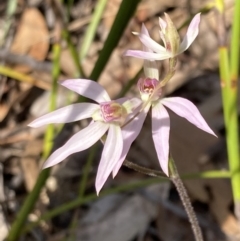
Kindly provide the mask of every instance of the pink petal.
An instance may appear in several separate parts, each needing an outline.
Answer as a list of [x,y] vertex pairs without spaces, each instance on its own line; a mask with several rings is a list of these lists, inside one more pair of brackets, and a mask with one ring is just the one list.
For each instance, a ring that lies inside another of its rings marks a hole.
[[147,52],[136,50],[128,50],[123,54],[126,56],[130,56],[142,59],[151,60],[162,60],[167,59],[172,57],[172,54],[168,52],[163,53],[165,54],[160,53],[162,54]]
[[165,49],[167,47],[166,44],[165,36],[162,31],[159,31],[160,37],[162,40],[164,44]]
[[98,141],[104,134],[107,130],[109,128],[109,124],[108,124],[101,122],[96,122],[94,123],[89,125],[85,128],[74,135],[67,141],[65,145],[58,149],[53,153],[51,155],[44,164],[43,168],[47,168],[57,164],[65,159],[65,158],[74,153],[82,151],[88,148]]
[[199,13],[195,15],[190,24],[187,31],[186,35],[185,35],[183,40],[181,44],[180,43],[179,54],[183,52],[190,46],[197,36],[199,32],[200,14],[202,13]]
[[[154,79],[159,79],[159,72],[158,67],[155,61],[144,60],[144,73],[146,77]],[[145,34],[146,36],[150,37],[149,33],[147,29],[143,23],[142,25],[141,34]],[[144,45],[143,46],[143,51],[148,52],[153,52],[152,50],[148,48]]]
[[91,99],[99,103],[109,101],[111,100],[108,94],[103,87],[96,82],[91,80],[85,79],[70,79],[68,80],[67,80],[60,82],[60,84],[73,91],[81,95]]
[[95,112],[98,108],[99,110],[99,105],[95,104],[87,103],[76,103],[78,104],[74,104],[64,107],[52,112],[38,118],[29,124],[28,126],[33,127],[39,127],[47,124],[54,123],[64,123],[73,122],[79,120],[80,120],[91,117],[94,111]]
[[143,34],[142,34],[138,35],[138,36],[143,45],[147,47],[149,49],[159,54],[164,54],[162,55],[166,54],[166,49],[151,38],[147,35]]
[[97,174],[95,186],[96,187],[97,195],[98,195],[103,186],[111,172],[113,168],[119,159],[122,152],[123,144],[123,142],[121,130],[120,126],[114,124],[110,124],[110,125],[106,141],[104,147],[102,155],[98,169]]
[[163,20],[163,19],[159,17],[159,24],[162,32],[165,33],[165,30],[167,26],[167,22]]
[[123,148],[121,156],[119,160],[113,169],[113,176],[114,178],[117,174],[124,161],[133,141],[136,139],[139,134],[141,130],[145,119],[147,114],[150,107],[151,106],[147,106],[143,111],[128,124],[122,128],[123,144]]
[[194,125],[199,128],[206,132],[215,136],[217,136],[215,134],[208,125],[202,116],[197,108],[193,103],[188,100],[184,98],[178,97],[173,97],[169,98],[165,98],[161,100],[161,103],[166,106],[178,115],[186,119]]
[[150,37],[149,33],[145,25],[143,24],[142,23],[141,34],[144,34]]
[[169,116],[166,110],[160,102],[153,107],[152,108],[152,133],[154,144],[157,154],[160,165],[164,173],[168,176],[169,174],[168,170],[169,150],[169,141],[170,121]]

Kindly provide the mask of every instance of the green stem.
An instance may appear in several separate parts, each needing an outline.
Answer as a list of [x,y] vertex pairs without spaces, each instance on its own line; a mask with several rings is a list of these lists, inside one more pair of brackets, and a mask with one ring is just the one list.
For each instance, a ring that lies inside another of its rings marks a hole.
[[161,171],[158,171],[144,167],[138,165],[129,161],[125,160],[123,164],[125,166],[136,171],[152,177],[167,178],[165,174]]
[[70,33],[69,35],[68,29],[67,31],[66,29],[62,31],[63,38],[64,38],[67,43],[68,47],[69,50],[71,55],[77,71],[78,72],[74,73],[75,78],[76,77],[83,77],[84,79],[85,75],[85,74],[81,64],[80,61],[77,51],[76,47],[73,44],[71,40]]
[[[224,117],[226,133],[227,148],[229,165],[230,170],[231,174],[231,182],[233,194],[234,204],[235,210],[235,214],[240,221],[240,190],[239,186],[240,180],[240,170],[239,147],[238,117],[237,98],[237,86],[236,79],[238,75],[237,70],[238,72],[238,66],[239,50],[239,43],[235,46],[231,46],[231,67],[229,61],[229,57],[228,50],[226,45],[225,26],[224,20],[223,11],[221,11],[218,18],[219,26],[218,37],[219,41],[220,71],[220,75],[222,95]],[[239,16],[234,16],[233,29],[233,34],[232,38],[237,38],[237,43],[239,40],[239,22],[236,23],[235,21],[240,21]],[[232,40],[232,45],[236,44],[236,40]],[[236,8],[239,8],[239,1],[238,1]],[[235,15],[239,15],[239,12],[235,12]]]
[[17,7],[18,0],[10,0],[8,1],[7,2],[7,8],[6,15],[4,20],[5,22],[3,26],[2,27],[2,32],[3,32],[2,36],[0,40],[0,46],[2,49],[2,46],[5,42],[6,37],[9,31],[13,21],[13,17],[16,11]]
[[107,2],[107,0],[98,0],[92,17],[90,25],[89,25],[85,35],[81,46],[80,57],[81,62],[83,61],[89,49],[96,32],[98,26]]
[[231,86],[235,86],[238,78],[239,72],[239,49],[240,31],[240,2],[239,0],[235,0],[234,13],[233,23],[232,27],[231,44],[230,54],[231,72],[231,82],[233,82],[234,80],[234,83],[230,83],[233,85]]
[[201,230],[195,213],[190,201],[190,199],[185,188],[183,183],[179,175],[174,161],[170,156],[169,163],[170,179],[174,184],[178,192],[183,205],[187,214],[192,227],[193,233],[196,241],[203,241],[203,238]]
[[237,102],[238,94],[238,87],[239,65],[239,55],[240,47],[239,49],[240,33],[240,1],[236,0],[234,8],[234,15],[233,20],[231,41],[230,54],[230,80],[229,97],[228,95],[229,101],[229,118],[228,123],[229,131],[228,129],[229,141],[229,151],[231,147],[231,152],[230,167],[232,174],[232,184],[234,196],[235,212],[236,217],[240,220],[240,190],[239,186],[240,180],[240,169],[239,146],[239,139],[238,116],[238,106]]

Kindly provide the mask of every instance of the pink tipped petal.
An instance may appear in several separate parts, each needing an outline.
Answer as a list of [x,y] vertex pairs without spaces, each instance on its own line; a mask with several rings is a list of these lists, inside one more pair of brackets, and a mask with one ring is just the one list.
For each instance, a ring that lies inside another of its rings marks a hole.
[[169,98],[165,98],[161,100],[161,103],[170,109],[178,115],[186,119],[194,125],[204,131],[215,136],[217,136],[215,134],[208,125],[197,108],[193,103],[188,100],[184,98],[178,97],[173,97]]
[[151,60],[162,60],[167,59],[173,56],[172,55],[170,52],[166,52],[163,54],[154,53],[141,51],[137,50],[128,50],[123,54],[126,56],[130,56],[142,59]]
[[107,138],[104,147],[97,173],[96,181],[95,185],[97,194],[98,195],[103,186],[111,172],[112,172],[113,168],[116,164],[119,159],[122,152],[123,144],[121,129],[120,127],[114,124],[110,124],[110,125]]
[[47,168],[57,164],[65,159],[65,158],[74,153],[82,151],[88,148],[98,141],[104,134],[107,130],[109,128],[109,124],[104,123],[100,122],[96,122],[94,123],[89,125],[85,128],[71,137],[66,143],[65,145],[55,151],[47,160],[44,164],[43,168]]
[[167,46],[166,47],[166,42],[165,37],[162,31],[159,31],[160,37],[162,40],[164,44],[165,49]]
[[[159,73],[156,62],[154,61],[144,60],[144,72],[146,77],[152,78],[159,79]],[[149,37],[150,37],[149,33],[147,29],[143,23],[142,25],[141,34],[143,34]],[[143,46],[143,51],[147,52],[151,52],[151,53],[154,51],[144,45]]]
[[147,47],[149,49],[159,54],[164,54],[166,53],[166,49],[151,38],[148,36],[144,34],[142,34],[138,35],[138,36],[143,45]]
[[[144,24],[142,24],[141,33],[140,35],[145,35],[149,37],[150,39],[150,36],[148,31]],[[148,52],[153,52],[153,50],[149,48],[144,45],[143,46],[143,51]]]
[[167,24],[163,19],[159,17],[159,24],[162,32],[164,33],[167,26]]
[[73,91],[81,95],[91,99],[99,103],[109,101],[111,100],[108,94],[103,87],[96,82],[91,80],[85,79],[70,79],[62,82],[60,84]]
[[170,119],[168,114],[166,110],[160,102],[159,103],[155,105],[152,109],[152,133],[154,144],[157,154],[160,165],[164,173],[168,176],[169,174],[168,168],[169,152],[169,139],[170,123]]
[[113,169],[113,176],[114,178],[117,174],[124,161],[133,141],[136,139],[139,134],[141,130],[145,119],[147,114],[150,107],[151,106],[148,106],[136,117],[128,124],[124,127],[122,128],[123,144],[123,148],[121,156],[119,160]]
[[180,43],[179,53],[181,53],[183,52],[190,46],[197,36],[199,32],[200,14],[202,13],[199,13],[195,15],[190,24],[187,31],[186,35],[185,35],[183,40],[181,44]]
[[64,107],[38,118],[29,124],[28,126],[36,128],[47,124],[54,123],[67,123],[76,121],[91,117],[94,112],[98,109],[99,109],[99,105],[95,104],[87,103],[76,103],[78,104],[74,104]]
[[145,25],[143,24],[142,23],[141,34],[144,34],[150,37],[149,33]]

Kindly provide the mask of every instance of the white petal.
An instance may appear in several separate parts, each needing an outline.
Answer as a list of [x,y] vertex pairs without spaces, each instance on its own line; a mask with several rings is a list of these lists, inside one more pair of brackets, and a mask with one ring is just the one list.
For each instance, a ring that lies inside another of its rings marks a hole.
[[108,124],[101,122],[94,122],[85,128],[74,135],[67,141],[65,145],[58,149],[53,153],[51,155],[44,164],[43,168],[51,167],[52,166],[57,164],[65,159],[65,158],[74,153],[82,151],[88,148],[98,141],[104,134],[107,130],[109,128],[109,124]]
[[120,126],[114,124],[110,124],[110,125],[106,141],[104,145],[104,147],[102,155],[98,169],[95,186],[96,187],[97,195],[98,195],[103,186],[111,172],[112,172],[113,168],[116,164],[119,159],[122,152],[123,144],[123,142],[121,130]]
[[159,44],[151,38],[148,36],[144,34],[142,34],[138,35],[138,36],[140,40],[143,44],[144,45],[149,49],[150,49],[159,54],[165,54],[167,51],[164,47]]
[[159,31],[160,37],[162,40],[164,44],[165,49],[167,47],[166,44],[165,36],[162,31]]
[[154,144],[157,154],[160,165],[163,171],[167,176],[169,175],[168,170],[169,150],[169,141],[170,121],[169,116],[166,110],[162,105],[160,102],[152,108],[152,133]]
[[195,16],[192,20],[188,28],[186,35],[185,35],[183,40],[181,44],[180,45],[179,50],[179,54],[183,52],[190,46],[197,36],[199,32],[200,14],[201,13],[199,13],[195,15]]
[[[143,23],[142,25],[141,31],[140,35],[145,35],[149,37],[150,38],[149,32],[148,31],[145,25]],[[148,52],[152,52],[154,51],[143,44],[143,51]],[[138,33],[137,35],[139,35]]]
[[76,121],[91,117],[94,112],[98,109],[99,109],[99,105],[90,103],[76,103],[78,104],[74,104],[64,107],[52,112],[38,118],[29,124],[28,126],[33,127],[39,127],[47,124],[54,123],[67,123]]
[[[155,61],[144,60],[144,72],[146,77],[159,80],[159,72],[157,64]],[[150,37],[149,33],[147,29],[143,23],[142,25],[141,34],[145,34],[145,35]],[[143,46],[143,51],[148,52],[153,52],[152,50],[148,48],[144,45]]]
[[149,33],[145,25],[143,24],[142,23],[141,34],[144,34],[150,37]]
[[142,59],[151,60],[162,60],[167,59],[172,57],[172,53],[168,52],[162,53],[162,54],[147,52],[136,50],[128,50],[123,54],[126,56],[130,56]]
[[91,80],[85,79],[70,79],[68,80],[67,80],[60,82],[60,84],[73,91],[81,95],[91,99],[99,103],[109,101],[111,100],[108,94],[103,87],[96,82]]
[[217,136],[215,134],[208,125],[202,116],[197,108],[193,103],[188,100],[184,98],[178,97],[173,97],[169,98],[165,98],[161,100],[161,103],[166,106],[178,115],[186,119],[194,125],[199,128],[206,132],[215,136]]
[[113,172],[113,177],[115,177],[123,163],[132,144],[139,134],[141,130],[145,119],[147,114],[150,107],[150,105],[149,105],[136,117],[128,124],[124,127],[122,128],[123,144],[123,148],[121,156],[119,160],[114,167]]
[[165,33],[165,30],[167,26],[167,22],[163,20],[163,19],[159,17],[159,24],[162,32]]

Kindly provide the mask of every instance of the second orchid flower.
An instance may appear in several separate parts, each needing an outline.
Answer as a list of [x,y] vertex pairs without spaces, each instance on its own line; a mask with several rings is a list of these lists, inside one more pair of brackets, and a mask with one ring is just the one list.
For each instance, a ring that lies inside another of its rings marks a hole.
[[[162,60],[175,57],[185,51],[192,43],[195,39],[198,34],[199,30],[200,17],[200,13],[196,14],[192,20],[189,26],[186,34],[181,43],[180,42],[180,38],[176,29],[169,16],[165,13],[166,22],[161,18],[159,19],[160,31],[160,36],[163,42],[164,46],[160,45],[155,41],[145,32],[138,33],[133,31],[133,34],[137,35],[144,46],[151,50],[151,51],[130,50],[126,51],[125,55],[143,59],[152,60]],[[143,23],[143,29],[145,26]]]

